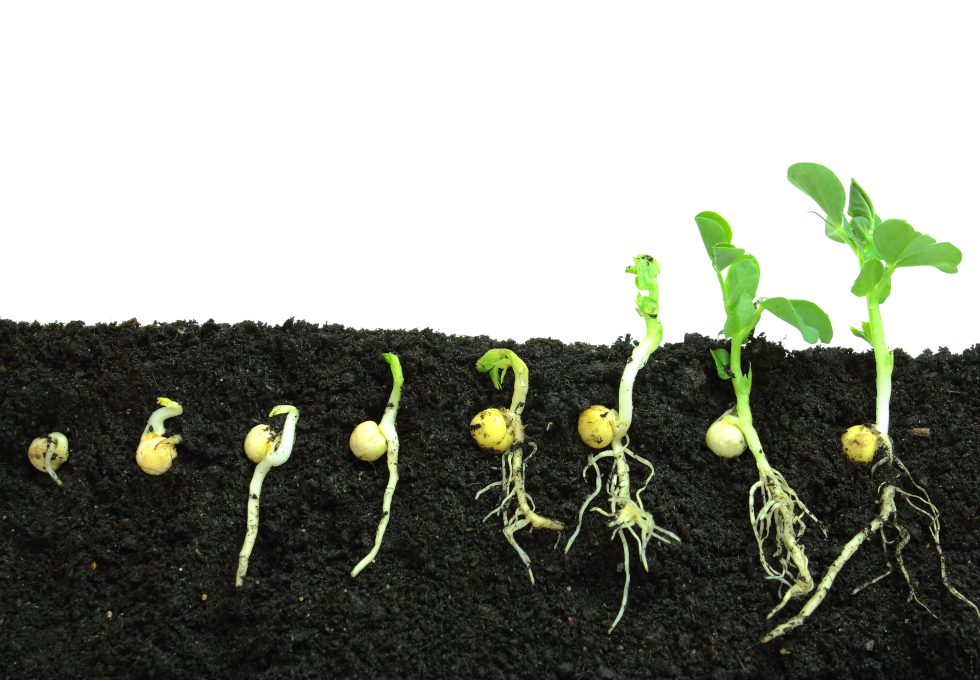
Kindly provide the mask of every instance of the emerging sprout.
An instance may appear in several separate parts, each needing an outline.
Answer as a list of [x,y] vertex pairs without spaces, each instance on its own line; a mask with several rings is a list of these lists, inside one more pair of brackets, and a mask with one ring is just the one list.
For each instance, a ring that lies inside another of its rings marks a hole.
[[136,462],[142,471],[152,476],[162,475],[169,470],[177,453],[176,446],[183,440],[180,435],[165,437],[165,428],[164,424],[167,419],[183,414],[183,408],[179,403],[164,397],[158,397],[157,402],[161,407],[150,416],[136,452]]
[[738,419],[730,413],[726,413],[709,426],[705,438],[706,446],[716,455],[722,458],[728,459],[740,456],[748,447],[744,436],[738,425]]
[[[563,524],[536,514],[533,499],[525,491],[525,474],[527,462],[538,449],[533,442],[527,442],[531,452],[524,456],[525,434],[521,417],[525,404],[529,383],[529,372],[525,363],[512,351],[505,349],[491,349],[476,362],[476,369],[481,373],[488,373],[495,388],[500,389],[509,368],[514,370],[514,391],[510,409],[486,409],[473,418],[470,425],[471,434],[481,448],[502,454],[501,481],[486,486],[476,494],[476,499],[490,489],[500,485],[502,492],[502,499],[498,507],[484,517],[484,521],[497,514],[502,516],[505,537],[526,567],[532,584],[534,579],[529,557],[516,541],[514,534],[524,527],[541,528],[561,532]],[[511,501],[516,499],[517,508],[511,515],[508,510]]]
[[854,463],[865,464],[871,462],[879,446],[880,438],[872,429],[864,425],[856,425],[851,427],[841,436],[842,450],[847,459]]
[[32,465],[40,471],[46,471],[59,487],[63,485],[55,471],[69,459],[68,438],[60,432],[52,432],[45,437],[37,438],[33,440],[28,449],[28,456]]
[[258,532],[260,496],[263,482],[270,469],[286,462],[290,457],[295,439],[295,431],[299,416],[299,410],[290,405],[278,405],[271,410],[269,417],[287,415],[282,433],[277,435],[268,425],[260,425],[252,428],[245,439],[244,447],[247,457],[252,461],[257,463],[249,488],[249,497],[247,509],[247,527],[244,542],[240,554],[235,583],[236,587],[242,588],[248,567],[249,560]]
[[377,557],[390,518],[393,495],[399,479],[398,466],[399,441],[395,426],[397,413],[403,382],[403,375],[399,359],[394,353],[384,353],[383,357],[390,367],[393,379],[393,385],[385,411],[379,424],[369,421],[359,424],[354,430],[350,438],[350,447],[352,452],[358,459],[371,462],[387,452],[389,478],[383,496],[382,513],[376,533],[375,541],[371,551],[351,570],[351,576],[355,577]]
[[[636,311],[645,320],[646,334],[634,349],[624,369],[619,388],[619,412],[602,406],[591,406],[580,413],[577,430],[584,443],[595,449],[612,447],[590,457],[582,473],[584,478],[591,467],[596,473],[595,488],[580,507],[577,527],[565,545],[565,554],[569,552],[581,528],[585,511],[602,489],[602,474],[596,462],[608,458],[612,458],[613,468],[607,482],[610,511],[592,507],[592,511],[610,519],[607,526],[613,530],[613,538],[618,536],[623,547],[625,577],[620,607],[608,631],[612,632],[624,614],[630,585],[630,557],[627,533],[635,540],[644,570],[649,571],[646,549],[651,537],[665,543],[681,540],[676,534],[657,525],[651,513],[645,509],[642,494],[655,474],[651,462],[628,449],[629,441],[627,434],[633,418],[633,387],[638,374],[661,343],[663,331],[659,318],[658,263],[651,256],[643,255],[634,258],[634,264],[626,269],[627,273],[635,275],[635,283],[639,291],[636,298]],[[649,469],[646,479],[633,497],[631,493],[629,458]]]
[[[731,243],[732,229],[718,213],[702,212],[695,219],[704,245],[722,290],[726,317],[723,334],[730,339],[730,350],[718,349],[711,351],[719,378],[731,381],[736,397],[736,406],[711,426],[705,440],[715,453],[724,457],[738,455],[745,446],[753,453],[760,479],[750,488],[748,496],[749,515],[761,563],[767,579],[778,581],[785,589],[779,604],[768,614],[771,618],[793,598],[805,596],[814,588],[804,548],[800,541],[806,527],[806,516],[816,520],[785,479],[768,461],[753,422],[749,398],[752,381],[751,367],[743,374],[741,359],[742,347],[766,310],[797,328],[808,343],[829,342],[832,336],[832,327],[826,314],[814,303],[804,300],[781,298],[756,298],[761,270],[755,258]],[[772,563],[764,544],[770,538],[774,541],[776,565]],[[741,443],[729,427],[736,426],[744,439]],[[729,443],[712,445],[715,435]]]
[[[859,433],[860,444],[855,442],[854,432],[862,426],[851,427],[842,438],[844,451],[850,459],[868,463],[879,449],[884,455],[872,468],[872,475],[880,468],[885,469],[885,479],[878,488],[878,514],[845,544],[840,554],[828,569],[813,595],[795,616],[772,630],[761,641],[768,642],[802,625],[825,599],[841,569],[871,535],[879,533],[885,547],[892,546],[891,552],[914,600],[932,613],[919,599],[903,559],[902,552],[913,536],[899,520],[896,499],[905,501],[910,508],[927,519],[932,543],[938,557],[942,583],[950,593],[970,607],[980,619],[980,609],[949,582],[940,539],[940,514],[925,488],[919,484],[896,454],[889,434],[890,402],[894,356],[887,346],[880,307],[891,294],[891,278],[899,268],[915,266],[931,266],[945,273],[955,273],[963,256],[957,247],[919,232],[903,219],[880,219],[866,191],[852,179],[849,194],[834,173],[823,165],[799,162],[788,169],[788,180],[813,199],[824,212],[825,235],[832,240],[847,245],[858,261],[860,269],[851,289],[852,294],[867,299],[868,320],[850,331],[872,346],[876,368],[876,393],[875,420],[872,437]],[[889,572],[853,590],[853,594],[893,572],[889,562]],[[890,539],[886,530],[893,532]]]

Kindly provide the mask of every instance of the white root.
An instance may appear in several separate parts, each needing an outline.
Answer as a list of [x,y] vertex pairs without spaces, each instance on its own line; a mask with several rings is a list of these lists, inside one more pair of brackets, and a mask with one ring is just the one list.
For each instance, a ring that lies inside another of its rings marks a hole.
[[[950,594],[965,603],[980,619],[980,609],[951,583],[947,575],[945,558],[940,541],[940,518],[938,509],[932,502],[924,488],[916,482],[902,462],[894,455],[890,439],[886,435],[883,440],[886,452],[885,461],[896,465],[920,493],[910,493],[892,483],[882,483],[879,493],[879,513],[872,521],[851,538],[828,569],[812,596],[795,616],[771,630],[760,642],[767,643],[801,626],[826,598],[841,570],[866,540],[877,532],[881,538],[883,548],[887,556],[889,544],[895,545],[891,553],[909,589],[909,599],[915,601],[934,617],[934,613],[919,598],[901,553],[911,539],[907,529],[898,522],[898,510],[895,498],[903,498],[909,506],[929,519],[929,530],[939,559],[941,580]],[[852,590],[852,596],[890,575],[894,571],[889,558],[889,569],[883,574]],[[898,535],[898,541],[889,541],[885,534],[885,529],[891,527]]]
[[271,411],[270,416],[286,414],[286,423],[274,449],[257,463],[249,488],[249,497],[247,509],[247,526],[243,546],[240,552],[235,584],[237,588],[243,587],[251,553],[258,533],[260,496],[263,482],[270,469],[286,462],[290,457],[295,439],[295,431],[300,412],[293,406],[277,406]]
[[[759,558],[767,579],[779,581],[786,589],[780,601],[766,618],[771,618],[792,599],[806,595],[813,590],[813,582],[804,548],[799,541],[806,529],[805,517],[816,519],[779,472],[766,464],[760,467],[760,480],[750,488],[748,502],[750,523],[758,546]],[[779,566],[775,567],[767,555],[764,543],[770,535],[774,536],[775,548],[772,554]],[[761,509],[755,512],[757,492],[761,501]]]
[[399,479],[398,464],[399,440],[395,425],[402,386],[402,376],[400,364],[394,354],[385,354],[385,358],[393,367],[393,387],[383,417],[379,424],[380,430],[387,442],[387,452],[386,457],[389,476],[383,496],[382,514],[377,528],[374,545],[367,555],[352,569],[351,576],[355,577],[365,568],[374,561],[381,547],[386,529],[390,519],[393,496]]

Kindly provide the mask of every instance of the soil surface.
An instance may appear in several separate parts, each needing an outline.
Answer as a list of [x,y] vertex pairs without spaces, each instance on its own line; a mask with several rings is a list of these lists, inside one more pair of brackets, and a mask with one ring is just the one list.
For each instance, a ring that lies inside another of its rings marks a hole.
[[[649,574],[632,554],[632,582],[626,615],[611,636],[606,632],[621,602],[623,549],[597,514],[590,512],[569,556],[556,548],[553,531],[517,534],[533,563],[536,587],[502,534],[499,516],[481,521],[500,501],[495,489],[475,500],[476,491],[500,477],[500,457],[477,449],[467,432],[470,418],[483,408],[509,404],[512,377],[498,393],[473,367],[478,356],[495,345],[514,349],[531,368],[524,427],[539,449],[527,465],[527,486],[541,513],[572,526],[595,477],[581,474],[590,451],[576,437],[577,414],[591,402],[615,407],[619,378],[632,344],[628,336],[607,347],[536,339],[523,344],[423,331],[362,331],[294,322],[276,328],[256,324],[48,325],[0,322],[0,676],[7,678],[236,677],[621,678],[644,677],[975,677],[980,670],[980,625],[974,612],[944,591],[926,521],[903,503],[898,509],[912,536],[904,557],[927,609],[908,600],[908,588],[897,572],[851,596],[851,590],[889,569],[878,538],[864,544],[810,622],[781,641],[759,646],[779,585],[765,580],[747,517],[747,492],[758,476],[750,455],[724,462],[704,449],[704,428],[734,402],[730,384],[718,380],[708,349],[720,343],[697,335],[657,351],[636,382],[631,447],[657,467],[644,499],[659,524],[682,537],[678,545],[651,543]],[[876,485],[868,469],[846,463],[839,451],[838,436],[847,426],[873,418],[874,375],[871,354],[831,348],[792,352],[760,337],[744,352],[754,369],[752,412],[770,459],[825,525],[810,527],[803,540],[817,579],[844,543],[876,514]],[[897,451],[943,513],[942,538],[950,578],[968,597],[980,598],[980,512],[978,508],[980,347],[958,355],[943,351],[913,358],[897,352],[891,423]],[[378,559],[355,579],[348,574],[373,543],[388,473],[384,462],[360,463],[347,450],[348,433],[360,420],[380,418],[391,386],[385,350],[399,354],[406,379],[399,419],[401,473],[390,524]],[[241,452],[243,436],[281,402],[302,410],[291,460],[270,472],[263,487],[260,531],[242,591],[232,585],[245,527],[247,489],[254,467]],[[181,401],[186,413],[166,424],[185,439],[170,473],[147,477],[134,464],[134,450],[158,395]],[[57,429],[70,437],[71,459],[60,471],[63,489],[27,462],[30,440]],[[910,433],[911,428],[929,428],[928,438]],[[634,466],[634,490],[644,474]]]

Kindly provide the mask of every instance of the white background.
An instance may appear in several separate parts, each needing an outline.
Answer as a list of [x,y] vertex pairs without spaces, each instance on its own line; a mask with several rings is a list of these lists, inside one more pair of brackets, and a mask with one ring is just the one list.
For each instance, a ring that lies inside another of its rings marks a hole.
[[[719,290],[691,218],[702,209],[720,211],[733,225],[735,243],[756,254],[762,267],[761,295],[811,298],[827,310],[836,326],[835,344],[860,347],[846,329],[864,319],[863,302],[848,293],[857,268],[847,249],[826,239],[810,200],[785,181],[786,166],[804,160],[825,163],[843,178],[858,177],[884,217],[898,217],[965,252],[959,275],[920,268],[900,271],[884,313],[890,343],[914,352],[946,345],[956,352],[980,341],[974,295],[980,288],[977,194],[980,183],[980,110],[976,98],[980,43],[968,3],[786,2],[724,3],[538,2],[166,3],[33,1],[0,7],[0,317],[47,321],[261,320],[275,324],[291,317],[363,328],[424,328],[518,340],[542,336],[604,344],[643,328],[633,309],[634,283],[622,270],[638,252],[660,259],[662,316],[669,342],[691,331],[714,334],[724,322]],[[770,337],[803,347],[796,332],[773,317],[759,325]]]

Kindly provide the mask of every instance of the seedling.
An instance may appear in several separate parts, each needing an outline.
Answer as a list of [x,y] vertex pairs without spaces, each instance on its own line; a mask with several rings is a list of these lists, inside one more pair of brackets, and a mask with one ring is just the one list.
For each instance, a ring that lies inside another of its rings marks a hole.
[[247,509],[247,527],[244,542],[240,554],[235,583],[236,587],[242,588],[248,567],[249,560],[258,532],[260,496],[263,482],[270,469],[281,465],[289,459],[295,439],[295,431],[299,416],[299,410],[290,405],[278,405],[271,410],[269,416],[286,415],[285,423],[281,434],[275,433],[269,425],[261,424],[252,428],[246,437],[244,444],[245,454],[256,466],[249,488],[249,497]]
[[[767,642],[802,625],[826,597],[841,569],[871,535],[879,533],[887,556],[892,545],[891,554],[910,591],[910,597],[933,614],[919,598],[901,555],[912,535],[899,521],[897,500],[903,500],[914,510],[927,518],[932,541],[938,556],[942,582],[951,594],[965,603],[980,617],[980,609],[952,585],[947,576],[945,560],[940,541],[940,514],[925,488],[918,483],[896,454],[889,433],[889,413],[894,357],[887,345],[880,308],[890,295],[892,275],[902,267],[931,266],[945,273],[955,273],[962,257],[959,248],[916,231],[908,222],[898,219],[880,219],[867,193],[852,179],[848,198],[842,183],[827,167],[811,163],[800,163],[789,167],[789,181],[816,201],[824,213],[825,233],[830,239],[848,246],[859,262],[859,272],[850,291],[866,301],[869,319],[851,331],[872,346],[876,368],[875,425],[855,425],[842,435],[842,448],[848,459],[858,463],[869,463],[878,455],[871,474],[883,469],[885,481],[879,486],[878,514],[848,542],[829,568],[812,596],[797,615],[772,630],[762,641]],[[853,594],[893,572],[889,558],[889,570],[885,574],[854,590]]]
[[[510,409],[489,408],[477,414],[470,423],[470,433],[481,448],[502,454],[501,481],[492,483],[477,492],[476,499],[492,488],[501,487],[502,499],[498,507],[485,516],[483,522],[498,513],[502,518],[504,535],[526,567],[532,584],[534,579],[529,557],[515,539],[515,533],[527,526],[561,532],[564,528],[561,523],[544,517],[536,513],[533,500],[525,488],[526,463],[537,450],[534,442],[527,442],[521,416],[525,405],[529,384],[529,372],[525,363],[512,351],[505,349],[491,349],[476,362],[476,369],[481,373],[488,373],[495,388],[500,389],[509,368],[514,372],[514,390]],[[515,499],[518,506],[512,514],[509,509]],[[530,449],[526,459],[524,453],[525,445]]]
[[170,469],[173,461],[177,454],[176,446],[183,440],[180,435],[165,437],[165,420],[183,414],[183,409],[180,404],[165,397],[159,397],[156,403],[162,407],[153,412],[149,419],[136,452],[136,462],[142,471],[152,476],[162,475]]
[[[644,506],[642,495],[654,475],[654,467],[650,461],[629,449],[628,431],[633,419],[633,388],[637,375],[662,342],[663,328],[659,320],[658,262],[648,255],[634,257],[634,264],[626,269],[627,273],[635,275],[635,283],[640,292],[636,296],[636,310],[646,323],[646,334],[634,349],[624,369],[619,388],[619,411],[598,405],[591,406],[580,413],[577,430],[584,443],[595,449],[604,449],[601,453],[590,455],[581,475],[586,478],[589,468],[593,469],[596,475],[595,488],[580,507],[577,527],[565,545],[565,554],[569,552],[581,528],[585,512],[602,489],[602,476],[598,461],[612,458],[612,471],[608,478],[606,488],[609,497],[610,511],[595,507],[590,510],[610,519],[607,526],[613,530],[612,537],[620,539],[623,548],[625,577],[621,605],[608,631],[612,632],[623,616],[627,602],[630,582],[630,557],[627,533],[635,540],[644,570],[649,571],[646,549],[651,537],[666,543],[680,540],[676,534],[658,526]],[[631,493],[629,458],[648,468],[648,472],[644,482],[633,497]]]
[[[718,349],[711,351],[719,378],[731,381],[736,397],[736,406],[724,414],[707,430],[706,443],[713,452],[724,458],[738,456],[746,446],[755,458],[760,480],[753,484],[748,493],[749,518],[758,548],[759,559],[767,579],[778,581],[785,590],[779,603],[769,614],[770,619],[793,598],[804,596],[813,590],[813,581],[801,540],[806,528],[805,518],[816,519],[779,471],[769,463],[754,425],[750,405],[752,370],[743,373],[741,361],[742,347],[750,336],[764,312],[768,311],[799,330],[807,343],[828,342],[832,339],[832,326],[826,314],[814,303],[804,300],[782,298],[755,298],[761,273],[756,258],[731,243],[732,230],[718,213],[702,212],[695,218],[704,245],[722,290],[726,316],[723,335],[731,340],[730,350]],[[771,537],[775,545],[771,553],[767,555],[766,541]]]
[[351,570],[351,576],[355,577],[374,560],[380,549],[389,520],[393,495],[399,479],[398,470],[399,441],[395,426],[397,413],[403,382],[403,375],[398,357],[391,353],[384,353],[383,357],[390,367],[393,379],[392,390],[384,413],[380,423],[366,421],[359,424],[350,435],[349,446],[354,456],[361,460],[373,462],[386,453],[389,478],[383,496],[382,513],[378,526],[373,549]]
[[29,446],[28,455],[31,464],[40,471],[46,471],[59,487],[63,485],[56,472],[58,468],[68,460],[69,454],[67,437],[59,432],[52,432],[45,437],[35,438]]

